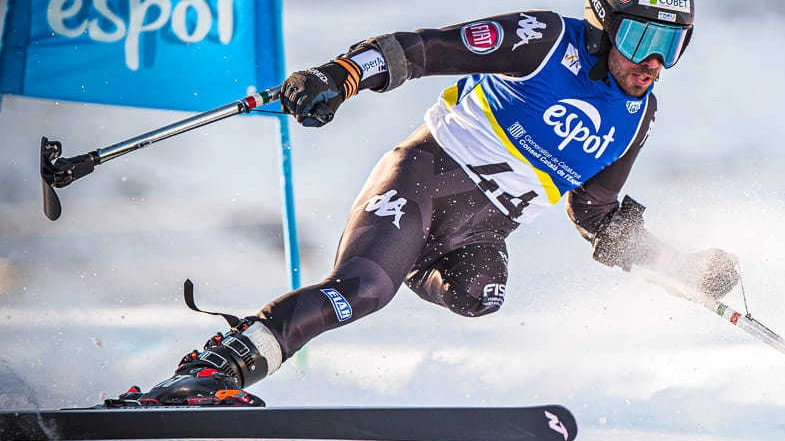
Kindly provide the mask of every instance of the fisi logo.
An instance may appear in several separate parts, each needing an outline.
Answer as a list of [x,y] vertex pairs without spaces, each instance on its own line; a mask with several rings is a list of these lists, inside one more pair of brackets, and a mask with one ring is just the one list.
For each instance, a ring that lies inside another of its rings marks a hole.
[[341,322],[348,320],[352,317],[352,310],[351,306],[341,293],[334,289],[321,289],[320,291],[327,296],[331,303],[336,314],[338,321]]

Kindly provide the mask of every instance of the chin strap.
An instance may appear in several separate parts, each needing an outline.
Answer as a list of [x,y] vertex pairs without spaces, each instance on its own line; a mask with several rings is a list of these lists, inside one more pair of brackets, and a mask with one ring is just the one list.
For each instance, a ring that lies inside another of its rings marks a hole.
[[598,61],[591,69],[588,76],[594,81],[606,80],[609,72],[608,63],[608,54],[612,46],[609,36],[605,31],[594,26],[585,20],[585,39],[587,51],[591,54],[599,57]]
[[595,64],[591,69],[589,73],[589,78],[594,81],[598,81],[607,80],[609,74],[608,57],[608,52],[600,55],[598,60]]

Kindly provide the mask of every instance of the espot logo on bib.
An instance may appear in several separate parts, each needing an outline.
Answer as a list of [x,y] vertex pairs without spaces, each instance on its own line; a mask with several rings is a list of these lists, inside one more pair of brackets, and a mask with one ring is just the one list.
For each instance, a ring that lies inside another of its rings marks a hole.
[[[600,113],[594,106],[587,102],[575,99],[562,99],[556,104],[547,109],[543,116],[544,122],[553,128],[554,133],[564,140],[558,145],[558,150],[562,151],[568,146],[574,144],[581,145],[584,152],[588,154],[593,154],[596,159],[600,158],[614,140],[616,129],[613,125],[605,134],[601,134],[602,120]],[[585,122],[589,122],[588,126]]]
[[462,27],[461,32],[461,37],[465,47],[474,53],[483,55],[491,53],[497,50],[501,45],[503,39],[504,33],[502,26],[498,22],[492,21],[481,21],[468,24]]

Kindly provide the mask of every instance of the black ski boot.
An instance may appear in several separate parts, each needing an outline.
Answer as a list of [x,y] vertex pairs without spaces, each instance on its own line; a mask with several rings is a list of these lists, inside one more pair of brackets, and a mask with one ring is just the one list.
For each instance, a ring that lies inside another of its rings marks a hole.
[[194,350],[184,356],[172,377],[158,384],[146,393],[142,393],[139,387],[134,386],[116,399],[106,400],[103,407],[174,406],[264,406],[264,400],[241,389],[264,378],[276,370],[282,362],[281,348],[275,336],[255,315],[241,320],[234,316],[226,314],[206,312],[198,309],[193,301],[192,285],[187,280],[185,293],[186,303],[192,310],[223,316],[229,323],[232,329],[225,335],[219,332],[207,341],[202,352]]

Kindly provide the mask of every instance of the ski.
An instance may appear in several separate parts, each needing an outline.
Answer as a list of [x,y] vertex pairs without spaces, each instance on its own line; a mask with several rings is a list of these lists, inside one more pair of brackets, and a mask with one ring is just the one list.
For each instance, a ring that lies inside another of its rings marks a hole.
[[555,405],[532,407],[390,407],[358,408],[348,407],[324,408],[178,408],[168,407],[160,408],[84,409],[0,411],[0,439],[7,441],[124,439],[231,438],[382,440],[417,441],[570,441],[576,438],[577,427],[574,416],[565,407]]
[[246,407],[200,408],[178,407],[109,409],[103,408],[46,410],[0,411],[0,439],[7,441],[57,440],[221,438],[314,439],[429,441],[570,441],[576,438],[577,424],[569,410],[559,404],[533,407],[376,407],[372,408],[348,407],[324,408],[250,408]]

